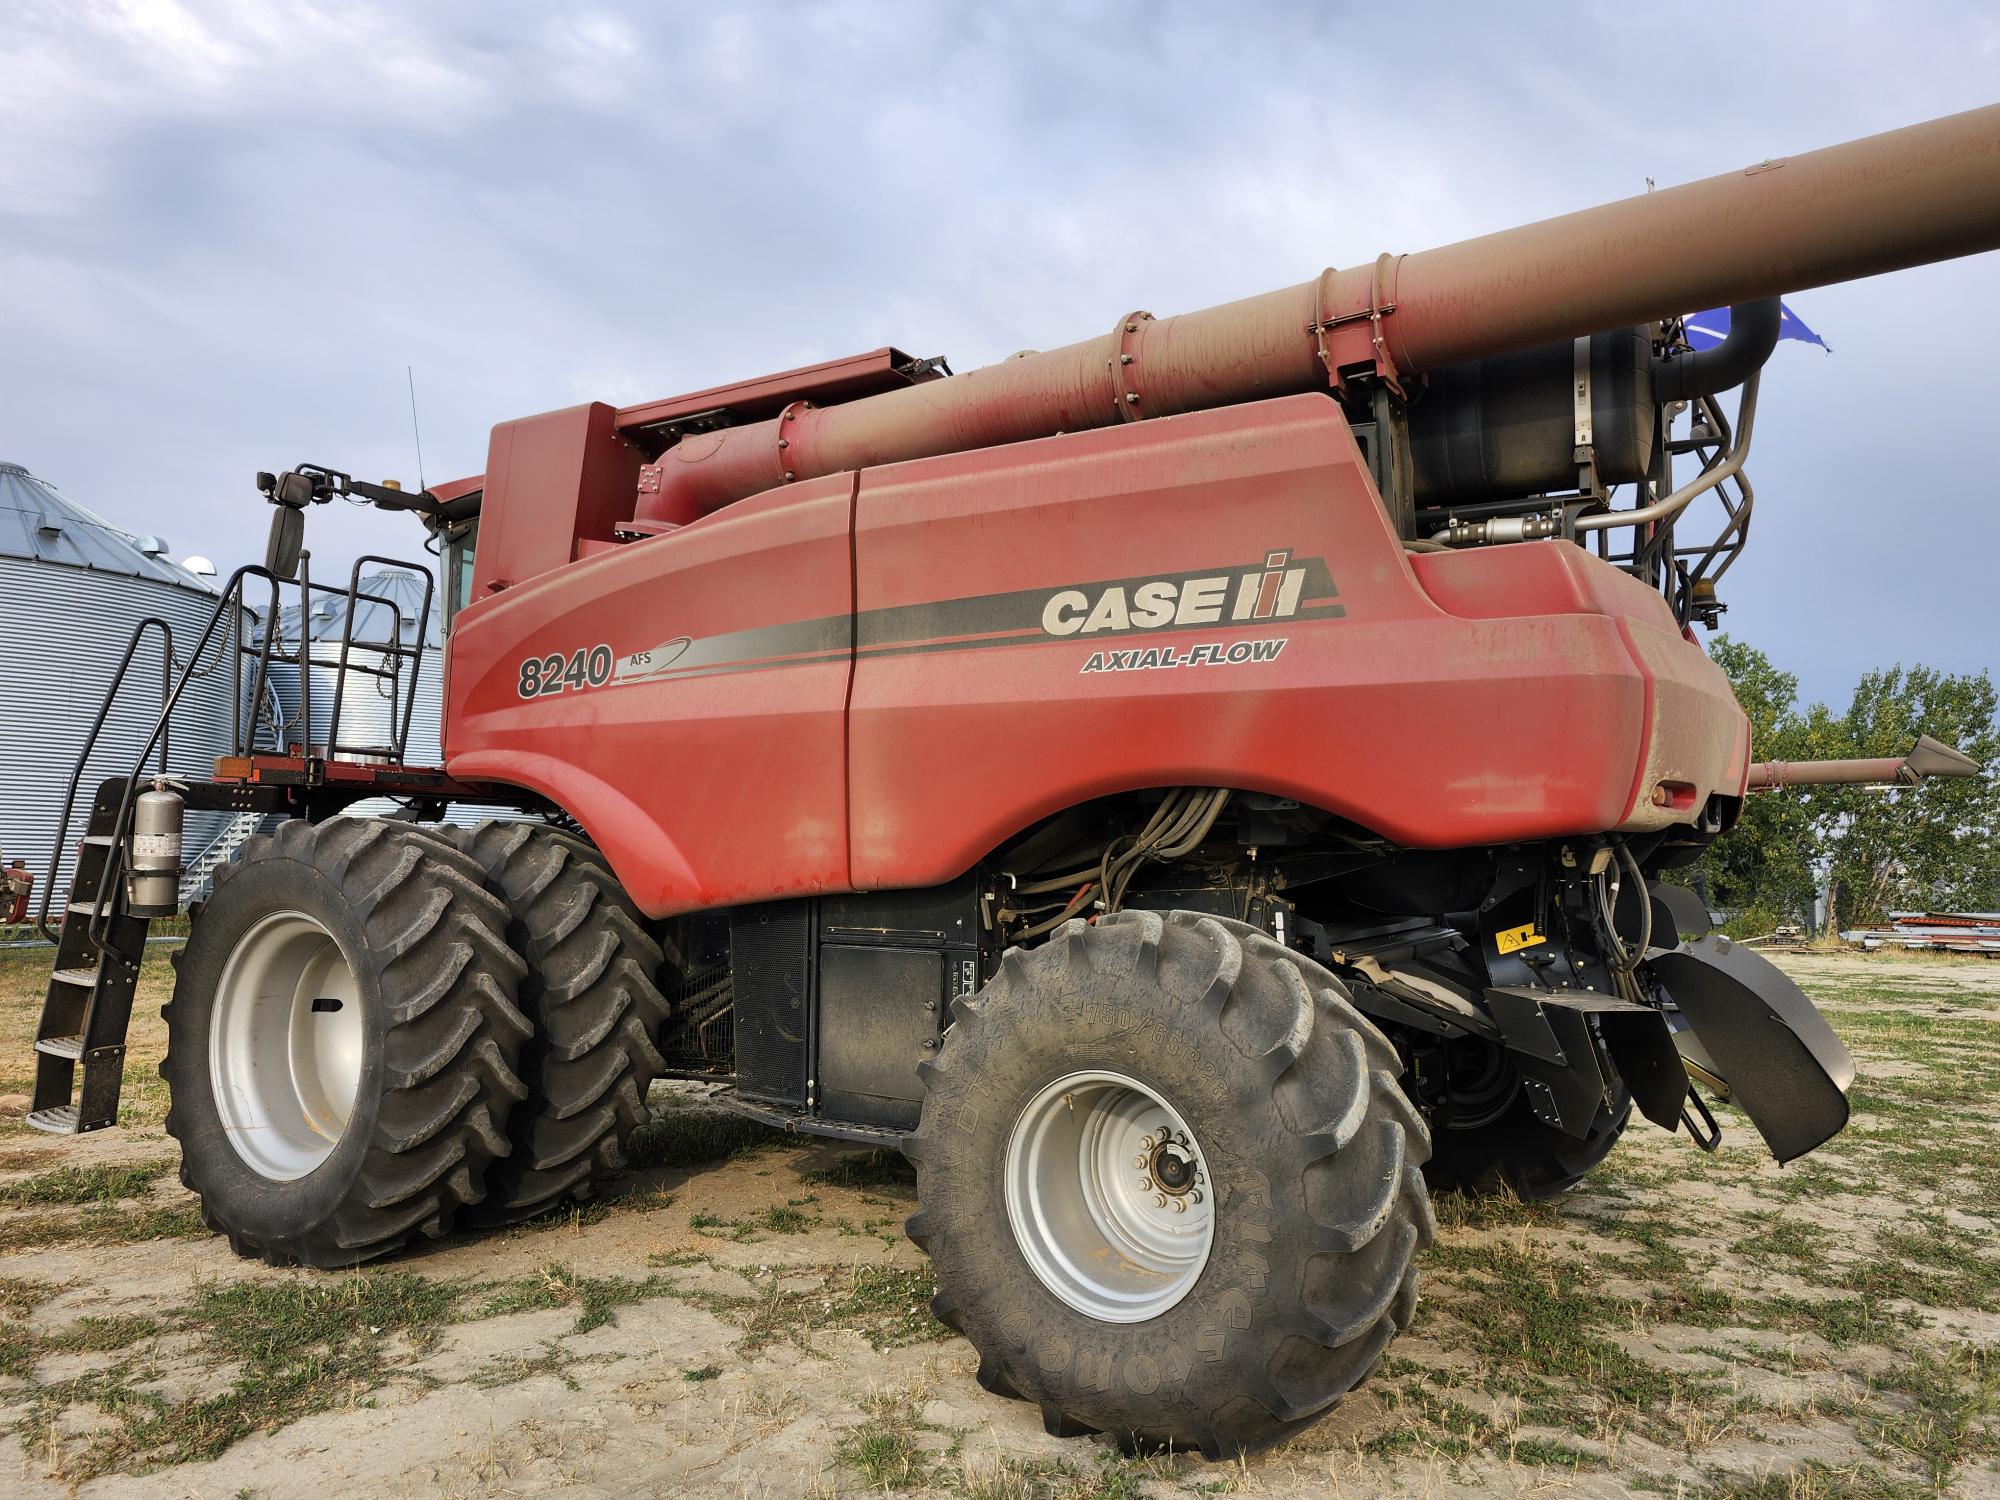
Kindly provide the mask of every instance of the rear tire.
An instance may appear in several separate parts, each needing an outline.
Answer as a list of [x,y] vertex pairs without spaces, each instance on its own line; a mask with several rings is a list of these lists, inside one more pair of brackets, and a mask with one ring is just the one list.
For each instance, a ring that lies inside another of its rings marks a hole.
[[[917,1167],[920,1208],[908,1230],[937,1267],[936,1316],[974,1343],[986,1389],[1037,1403],[1052,1434],[1109,1433],[1129,1451],[1173,1444],[1219,1458],[1271,1446],[1311,1424],[1368,1374],[1416,1308],[1415,1254],[1435,1233],[1420,1167],[1428,1152],[1427,1129],[1396,1081],[1400,1065],[1389,1041],[1351,1005],[1337,979],[1255,930],[1186,912],[1123,911],[1090,925],[1071,920],[1042,948],[1012,951],[979,996],[956,1004],[939,1056],[923,1068],[927,1096],[918,1130],[904,1145]],[[1183,1214],[1150,1212],[1170,1191],[1189,1205]],[[1144,1161],[1148,1175],[1133,1193],[1117,1179]]]
[[526,1091],[514,1067],[532,1028],[516,1001],[526,966],[505,940],[506,913],[470,859],[410,829],[376,819],[339,818],[315,825],[297,819],[249,842],[219,876],[180,956],[161,1071],[172,1096],[165,1127],[182,1147],[181,1181],[200,1198],[203,1218],[240,1253],[278,1263],[340,1268],[389,1253],[418,1236],[440,1236],[465,1208],[482,1200],[489,1163],[510,1151],[503,1121]]
[[647,1088],[666,1065],[657,1044],[670,1010],[655,981],[663,956],[610,867],[594,847],[569,833],[525,823],[487,822],[476,828],[443,831],[483,869],[489,888],[505,900],[509,913],[508,937],[529,964],[520,999],[534,1025],[534,1037],[522,1055],[522,1073],[529,1092],[507,1123],[514,1149],[489,1169],[487,1197],[472,1217],[480,1223],[509,1223],[531,1218],[568,1199],[588,1198],[598,1177],[623,1166],[622,1140],[646,1120]]

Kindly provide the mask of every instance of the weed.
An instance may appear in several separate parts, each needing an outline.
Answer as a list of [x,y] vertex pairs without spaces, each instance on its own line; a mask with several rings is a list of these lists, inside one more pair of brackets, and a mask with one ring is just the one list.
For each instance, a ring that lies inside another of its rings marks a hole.
[[1508,1456],[1514,1461],[1531,1466],[1577,1470],[1602,1466],[1603,1460],[1598,1456],[1559,1441],[1531,1436],[1511,1440],[1508,1445]]
[[713,1380],[720,1376],[722,1371],[720,1366],[709,1364],[685,1369],[681,1372],[683,1380],[690,1383],[699,1383]]
[[174,1402],[132,1386],[122,1372],[101,1372],[37,1391],[32,1417],[45,1435],[38,1447],[59,1448],[59,1416],[70,1405],[91,1404],[113,1420],[85,1438],[80,1451],[60,1456],[62,1475],[76,1484],[114,1469],[212,1459],[251,1431],[279,1427],[313,1412],[358,1400],[390,1377],[386,1340],[400,1336],[421,1348],[433,1338],[455,1309],[456,1291],[404,1271],[330,1279],[287,1279],[202,1287],[174,1321],[177,1328],[195,1335],[207,1356],[238,1363],[240,1374],[227,1390]]
[[871,1490],[911,1489],[923,1484],[928,1476],[929,1465],[925,1454],[912,1434],[905,1427],[880,1419],[871,1419],[848,1434],[835,1448],[835,1457],[858,1471]]
[[142,1196],[168,1169],[168,1164],[157,1162],[146,1164],[110,1164],[91,1166],[67,1165],[14,1182],[0,1184],[0,1207],[34,1207],[58,1205],[106,1204]]
[[503,1286],[481,1309],[481,1316],[496,1316],[523,1312],[575,1307],[578,1318],[570,1331],[576,1335],[616,1321],[616,1308],[667,1293],[671,1285],[662,1277],[648,1277],[642,1280],[581,1275],[560,1264],[550,1264],[534,1276]]

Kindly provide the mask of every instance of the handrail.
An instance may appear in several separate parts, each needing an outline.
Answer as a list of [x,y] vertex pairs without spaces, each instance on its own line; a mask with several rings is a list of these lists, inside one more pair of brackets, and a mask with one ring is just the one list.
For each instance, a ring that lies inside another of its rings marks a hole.
[[1573,525],[1577,533],[1671,521],[1696,498],[1739,473],[1749,451],[1756,407],[1758,373],[1752,373],[1743,384],[1734,443],[1725,456],[1707,467],[1690,482],[1666,497],[1647,505],[1630,510],[1609,512],[1578,518]]
[[[351,570],[348,596],[350,603],[344,618],[334,697],[329,725],[328,750],[330,755],[343,748],[362,754],[368,747],[344,747],[339,744],[340,714],[349,664],[356,604],[362,599],[386,605],[391,616],[389,640],[380,648],[391,662],[390,733],[392,752],[397,763],[403,763],[421,670],[428,621],[435,594],[435,579],[428,567],[385,556],[366,554],[357,557]],[[424,598],[416,619],[416,641],[411,647],[402,644],[402,613],[394,601],[380,595],[365,595],[360,591],[361,568],[370,562],[419,573],[425,581]],[[412,662],[407,696],[399,694],[401,663],[407,656]],[[399,714],[398,696],[406,697]]]
[[[173,679],[171,631],[164,621],[142,620],[107,691],[96,722],[74,769],[37,926],[43,937],[55,941],[47,926],[48,909],[54,893],[55,878],[73,815],[75,794],[92,749],[113,704],[141,635],[151,625],[159,626],[164,640],[163,702],[160,712],[136,759],[135,771],[125,778],[118,811],[112,825],[113,842],[90,906],[89,940],[101,947],[109,931],[111,898],[125,862],[122,835],[131,814],[135,788],[156,748],[160,754],[159,775],[168,775],[167,752],[171,718],[193,676],[192,666],[199,662],[232,604],[241,609],[245,581],[254,575],[271,582],[273,617],[278,605],[279,579],[261,566],[245,565],[231,575],[189,657],[190,667]],[[261,696],[268,663],[268,640],[259,655],[254,691]]]
[[[135,792],[157,750],[159,776],[168,777],[171,721],[191,681],[208,673],[197,671],[225,616],[229,617],[228,654],[235,663],[232,685],[231,744],[235,754],[254,752],[274,649],[280,636],[279,606],[283,584],[296,581],[301,591],[299,659],[306,756],[311,757],[309,603],[313,586],[302,552],[300,577],[285,581],[261,565],[245,565],[229,575],[207,623],[177,676],[172,628],[166,620],[150,616],[136,624],[72,770],[35,926],[44,940],[60,942],[49,920],[62,858],[73,822],[78,789],[146,632],[158,629],[162,639],[161,708],[121,791],[116,817],[111,824],[113,841],[90,906],[89,939],[101,947],[108,934],[115,891],[128,857],[122,838],[131,817]],[[398,764],[405,758],[436,582],[429,568],[399,559],[366,554],[356,561],[350,578],[327,753],[339,751],[339,711],[353,644],[353,616],[360,601],[384,605],[390,610],[393,635],[383,649],[389,660],[389,676],[392,749]],[[360,569],[371,562],[422,573],[425,586],[414,646],[402,643],[402,613],[392,598],[361,591]],[[270,609],[254,650],[243,644],[242,620],[248,581],[256,577],[270,584]],[[243,657],[254,657],[248,725],[243,721]],[[412,660],[408,693],[400,693],[403,659]],[[281,753],[286,751],[284,725],[278,725]]]
[[[114,890],[124,859],[122,835],[131,815],[137,776],[127,777],[113,824],[113,857],[106,862],[91,912],[89,938],[101,947],[109,929],[109,892]],[[197,663],[233,601],[240,610],[246,580],[253,576],[264,578],[271,584],[271,610],[274,618],[278,607],[280,582],[275,575],[259,565],[244,565],[233,572],[189,659]],[[141,770],[157,742],[164,744],[170,719],[193,675],[188,670],[174,686],[138,758]],[[261,695],[267,671],[269,651],[268,641],[258,657],[257,671],[253,679],[253,695]],[[167,772],[163,759],[161,772]]]
[[[120,687],[148,630],[157,628],[162,638],[162,703],[167,702],[172,678],[172,634],[169,622],[149,615],[137,623],[72,770],[35,926],[42,937],[52,943],[58,940],[48,927],[50,910],[73,813],[76,795],[86,766],[106,722]],[[166,772],[166,745],[162,743],[160,772]],[[139,770],[143,771],[146,753],[141,753]]]

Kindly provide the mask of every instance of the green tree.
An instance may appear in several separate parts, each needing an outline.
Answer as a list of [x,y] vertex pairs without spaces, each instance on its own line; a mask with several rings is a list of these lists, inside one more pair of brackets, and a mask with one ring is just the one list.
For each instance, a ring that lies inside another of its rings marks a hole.
[[[1704,879],[1709,904],[1741,915],[1740,927],[1768,931],[1780,921],[1810,921],[1816,889],[1811,809],[1801,800],[1784,793],[1747,798],[1738,827],[1708,848],[1697,868]],[[1712,642],[1708,653],[1729,678],[1751,725],[1751,750],[1755,759],[1804,759],[1805,722],[1797,707],[1797,677],[1777,669],[1762,651],[1724,635]]]
[[1921,666],[1866,673],[1842,714],[1820,703],[1799,709],[1796,677],[1775,667],[1763,652],[1725,636],[1716,638],[1709,653],[1730,679],[1751,722],[1753,757],[1761,761],[1900,756],[1923,732],[1965,751],[1989,769],[1975,779],[1930,781],[1906,788],[1834,787],[1791,788],[1749,797],[1739,827],[1710,848],[1697,867],[1706,878],[1711,904],[1744,913],[1747,925],[1812,918],[1816,894],[1824,887],[1830,898],[1826,924],[1834,929],[1879,920],[1891,909],[1993,909],[2000,906],[2000,720],[2000,697],[1989,674],[1947,674]]
[[1828,746],[1817,754],[1874,758],[1904,753],[1921,732],[1958,747],[1989,769],[1966,780],[1933,780],[1889,792],[1865,787],[1828,788],[1814,799],[1820,834],[1816,853],[1829,869],[1829,927],[1877,921],[1893,909],[1991,909],[2000,902],[2000,780],[1993,769],[2000,760],[2000,696],[1987,672],[1963,675],[1900,667],[1864,674],[1844,715],[1836,717],[1819,705],[1808,715],[1809,735]]

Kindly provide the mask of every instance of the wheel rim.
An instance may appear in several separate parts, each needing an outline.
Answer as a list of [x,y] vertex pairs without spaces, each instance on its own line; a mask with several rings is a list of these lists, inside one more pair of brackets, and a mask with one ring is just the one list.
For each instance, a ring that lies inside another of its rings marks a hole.
[[1024,1108],[1007,1141],[1004,1191],[1010,1224],[1027,1264],[1045,1287],[1065,1303],[1099,1321],[1130,1324],[1159,1316],[1180,1302],[1197,1282],[1213,1248],[1213,1194],[1199,1144],[1178,1112],[1148,1085],[1116,1072],[1090,1071],[1071,1074],[1048,1085]]
[[209,1048],[212,1089],[225,1137],[245,1164],[266,1178],[288,1182],[310,1173],[330,1156],[345,1133],[359,1089],[365,1039],[358,981],[337,940],[319,921],[299,911],[286,911],[263,918],[244,936],[226,963],[216,994]]

